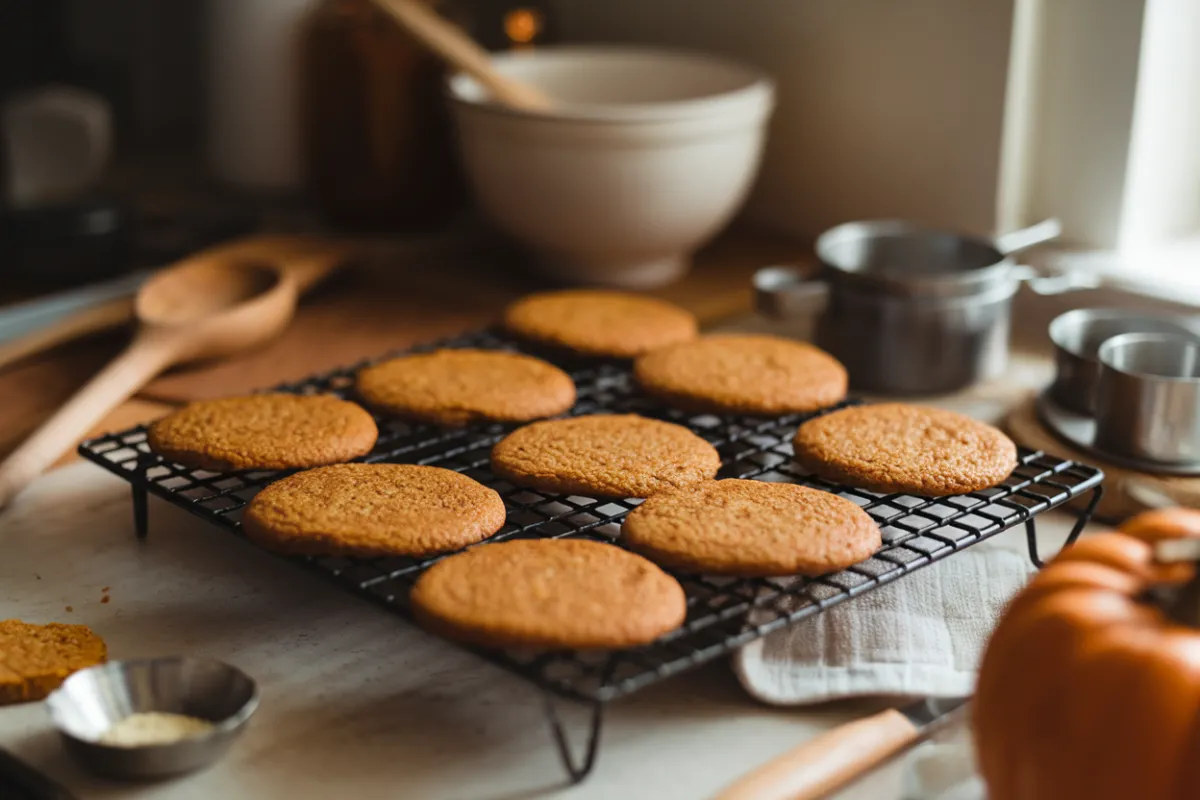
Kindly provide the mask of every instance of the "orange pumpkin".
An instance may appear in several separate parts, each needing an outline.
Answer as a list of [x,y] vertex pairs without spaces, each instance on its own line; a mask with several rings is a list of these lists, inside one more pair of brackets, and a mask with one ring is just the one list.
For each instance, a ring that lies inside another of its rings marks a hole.
[[1175,621],[1147,591],[1179,587],[1196,579],[1193,563],[1159,563],[1154,544],[1164,539],[1200,538],[1200,511],[1172,509],[1148,512],[1131,519],[1117,532],[1088,537],[1061,553],[1014,598],[993,633],[985,651],[973,706],[978,764],[992,800],[1189,800],[1200,798],[1200,628]]

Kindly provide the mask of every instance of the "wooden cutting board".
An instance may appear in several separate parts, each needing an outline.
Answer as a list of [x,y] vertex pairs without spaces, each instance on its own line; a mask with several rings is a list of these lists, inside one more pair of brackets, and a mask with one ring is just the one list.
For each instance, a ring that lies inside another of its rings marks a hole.
[[[218,363],[204,364],[164,375],[98,425],[90,435],[123,428],[158,416],[189,400],[240,393],[291,380],[417,343],[488,325],[512,299],[546,286],[535,277],[523,273],[503,251],[444,259],[391,261],[377,257],[368,266],[351,269],[320,286],[303,302],[290,328],[279,338],[261,349]],[[730,232],[698,255],[693,270],[680,282],[652,293],[693,310],[705,325],[749,310],[753,301],[749,280],[756,269],[764,265],[809,263],[806,244],[743,232]],[[0,456],[8,452],[120,349],[125,337],[116,333],[78,343],[0,372]]]

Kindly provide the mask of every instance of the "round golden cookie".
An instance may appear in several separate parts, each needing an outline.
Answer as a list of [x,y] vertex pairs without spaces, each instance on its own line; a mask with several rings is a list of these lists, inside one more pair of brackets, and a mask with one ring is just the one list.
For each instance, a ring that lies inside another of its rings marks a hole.
[[806,469],[827,480],[884,493],[908,493],[931,496],[953,495],[984,489],[1004,481],[1018,464],[1015,444],[998,429],[966,416],[945,410],[895,403],[851,407],[812,419],[801,425],[794,439],[795,459]]
[[375,464],[349,463],[307,470],[268,485],[252,499],[242,518],[244,532],[252,540],[273,551],[291,554],[362,557],[405,556],[419,557],[456,550],[487,538],[503,526],[506,516],[504,503],[495,491],[458,472],[436,467],[401,464]]
[[491,454],[492,472],[514,484],[554,493],[602,497],[634,498],[647,497],[659,491],[714,477],[720,467],[720,457],[712,445],[682,426],[634,415],[591,415],[565,419],[537,422],[518,429],[495,445]]
[[830,493],[799,485],[735,479],[702,482],[654,495],[631,512],[622,525],[622,542],[659,564],[693,573],[750,577],[781,576],[797,574],[816,576],[843,569],[869,557],[882,546],[880,530],[870,516],[853,502]]
[[480,546],[439,561],[420,576],[410,596],[417,623],[440,635],[479,646],[577,650],[622,648],[646,644],[681,625],[686,617],[686,598],[680,583],[647,560],[610,544],[576,539],[540,539],[510,541]]
[[86,626],[54,623],[43,625],[32,624],[13,619],[0,621],[0,706],[43,699],[60,686],[73,672],[105,662],[107,657],[106,643]]
[[401,416],[448,427],[460,427],[479,420],[507,422],[521,422],[560,414],[570,409],[575,400],[575,386],[569,375],[546,361],[516,353],[470,349],[448,349],[393,359],[359,371],[357,378],[357,391],[360,397],[374,408]]
[[634,366],[634,378],[647,393],[685,410],[771,415],[812,411],[835,404],[845,398],[848,379],[846,370],[836,359],[812,345],[781,337],[745,334],[708,336],[656,350],[639,357]]
[[510,333],[533,342],[569,349],[590,356],[632,358],[653,349],[696,338],[699,325],[692,314],[670,303],[641,295],[601,290],[577,289],[534,294],[517,301],[504,310],[503,325]]
[[372,416],[359,406],[330,395],[305,396],[279,393],[217,399],[192,403],[152,424],[148,433],[148,444],[153,451],[174,462],[193,468],[220,471],[303,468],[342,462],[367,454],[375,444],[378,431]]

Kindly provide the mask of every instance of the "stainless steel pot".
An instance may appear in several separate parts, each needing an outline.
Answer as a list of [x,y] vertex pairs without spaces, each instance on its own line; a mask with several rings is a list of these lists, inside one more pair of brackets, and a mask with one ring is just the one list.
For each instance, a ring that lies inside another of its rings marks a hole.
[[815,248],[823,269],[815,280],[807,280],[795,269],[774,267],[758,271],[754,279],[759,310],[782,319],[820,314],[816,331],[817,344],[838,358],[848,368],[852,386],[858,390],[889,394],[928,394],[954,391],[1004,371],[1007,361],[1012,299],[1023,282],[1039,293],[1055,293],[1094,284],[1075,275],[1046,276],[1013,260],[1012,254],[1058,237],[1061,228],[1055,219],[991,240],[926,229],[895,221],[853,222],[833,228],[819,237]]

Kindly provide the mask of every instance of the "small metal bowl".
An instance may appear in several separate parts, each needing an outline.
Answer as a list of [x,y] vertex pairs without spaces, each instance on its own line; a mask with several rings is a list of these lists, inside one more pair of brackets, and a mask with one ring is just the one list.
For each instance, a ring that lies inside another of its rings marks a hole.
[[1188,338],[1197,337],[1185,324],[1182,317],[1166,314],[1155,314],[1116,308],[1086,308],[1073,310],[1059,315],[1050,323],[1049,334],[1055,348],[1056,366],[1056,377],[1050,389],[1050,397],[1059,406],[1073,412],[1090,416],[1096,412],[1095,395],[1100,373],[1099,348],[1108,338],[1127,333],[1156,333]]
[[[163,778],[195,770],[218,760],[242,731],[258,705],[259,695],[254,681],[239,669],[215,660],[192,658],[166,658],[112,662],[73,673],[45,702],[69,752],[95,772],[111,777],[147,779]],[[186,715],[214,722],[213,730],[168,744],[129,747],[104,744],[98,740],[116,723],[134,713],[163,712]]]

